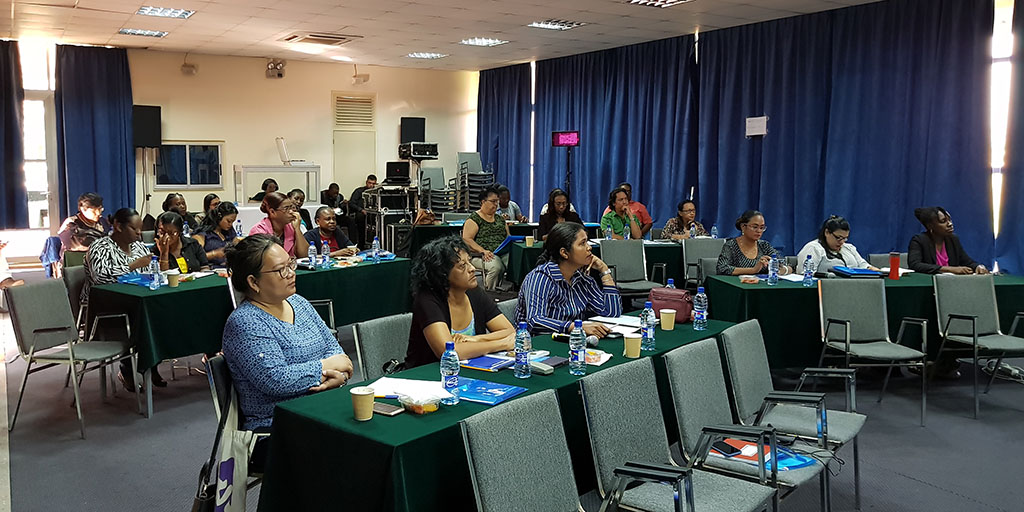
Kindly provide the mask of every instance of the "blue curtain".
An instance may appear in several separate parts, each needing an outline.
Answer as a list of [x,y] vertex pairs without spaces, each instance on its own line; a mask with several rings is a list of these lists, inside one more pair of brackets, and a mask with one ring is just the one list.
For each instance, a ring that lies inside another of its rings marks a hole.
[[531,72],[529,63],[481,71],[479,80],[478,103],[477,147],[484,167],[492,167],[496,175],[496,181],[509,187],[514,200],[524,209],[524,214],[528,216],[530,183],[529,161],[531,97]]
[[1024,57],[1024,2],[1016,5],[1013,14],[1013,29],[1014,39],[1012,84],[1006,159],[1003,171],[1002,202],[999,235],[996,241],[996,256],[1000,269],[1018,275],[1024,273],[1024,225],[1020,222],[1024,211],[1024,143]]
[[57,127],[59,189],[61,217],[77,211],[77,197],[84,192],[98,192],[104,199],[104,205],[108,213],[122,207],[133,207],[135,202],[135,160],[132,136],[132,89],[126,50],[58,45],[57,50],[55,102]]
[[994,7],[992,0],[892,0],[836,11],[834,23],[832,88],[824,186],[826,208],[851,219],[853,241],[862,252],[906,251],[911,236],[923,229],[913,216],[915,206],[940,205],[948,209],[969,254],[989,266],[993,258],[993,249],[989,152],[989,81]]
[[[700,68],[699,192],[697,196],[699,214],[708,228],[717,224],[723,236],[735,236],[734,220],[746,209],[762,210],[769,229],[764,236],[775,246],[793,254],[819,227],[823,213],[822,192],[830,84],[831,20],[829,15],[811,15],[701,33],[699,44]],[[768,116],[768,134],[762,137],[745,138],[746,117]]]
[[539,210],[551,189],[564,185],[567,153],[565,148],[551,148],[551,131],[579,130],[581,143],[572,153],[571,199],[584,221],[597,220],[607,204],[607,196],[616,183],[626,181],[632,183],[634,200],[645,203],[658,227],[675,215],[676,206],[696,181],[696,113],[694,103],[697,86],[693,36],[684,36],[642,44],[536,62],[536,113],[534,195]]
[[18,44],[14,41],[0,41],[0,229],[28,227],[28,199],[23,169],[24,159],[23,134],[23,110],[24,92],[22,80]]

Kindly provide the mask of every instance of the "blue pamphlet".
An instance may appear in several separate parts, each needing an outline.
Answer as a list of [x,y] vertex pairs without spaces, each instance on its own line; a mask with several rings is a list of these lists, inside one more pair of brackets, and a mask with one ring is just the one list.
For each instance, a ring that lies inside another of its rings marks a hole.
[[149,287],[153,276],[150,274],[142,274],[137,272],[133,272],[119,276],[118,275],[117,282],[119,283],[136,285],[145,287]]
[[512,236],[511,235],[506,237],[506,239],[492,252],[496,255],[500,255],[508,251],[512,243],[525,241],[525,236],[518,236],[520,235]]
[[875,278],[882,277],[883,274],[879,271],[867,269],[861,269],[851,268],[844,266],[835,266],[830,270],[837,275],[842,277],[863,278]]
[[460,376],[459,381],[459,397],[463,400],[491,405],[495,405],[526,391],[526,388],[510,385],[496,383],[475,379]]
[[[380,250],[380,261],[388,261],[395,260],[397,256],[393,253],[388,251]],[[363,257],[365,261],[371,261],[372,259],[371,250],[366,250],[358,253],[357,255]]]
[[467,360],[461,364],[462,367],[492,372],[496,372],[504,368],[511,367],[514,363],[513,359],[493,357],[488,355],[484,355],[471,359]]

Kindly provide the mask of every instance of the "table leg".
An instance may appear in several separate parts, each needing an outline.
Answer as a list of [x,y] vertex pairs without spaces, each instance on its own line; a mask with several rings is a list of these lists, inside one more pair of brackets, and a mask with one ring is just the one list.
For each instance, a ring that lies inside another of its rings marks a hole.
[[147,369],[144,373],[144,389],[146,404],[146,417],[151,419],[153,412],[152,385],[152,369]]

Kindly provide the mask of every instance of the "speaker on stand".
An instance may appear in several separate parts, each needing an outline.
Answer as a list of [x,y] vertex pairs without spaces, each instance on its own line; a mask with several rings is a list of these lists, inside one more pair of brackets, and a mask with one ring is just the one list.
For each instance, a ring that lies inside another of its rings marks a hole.
[[162,139],[161,124],[161,106],[133,105],[133,145],[137,148],[142,148],[142,154],[143,170],[142,175],[143,203],[140,209],[144,214],[148,213],[148,206],[152,196],[148,177],[152,175],[155,179],[156,149],[160,147]]

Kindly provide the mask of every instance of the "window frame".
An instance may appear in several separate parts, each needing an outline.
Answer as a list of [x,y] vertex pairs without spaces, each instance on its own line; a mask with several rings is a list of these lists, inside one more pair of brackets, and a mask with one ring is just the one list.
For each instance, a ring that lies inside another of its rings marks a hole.
[[[186,183],[180,184],[162,184],[158,183],[156,174],[157,166],[153,165],[153,190],[167,190],[171,191],[176,190],[224,190],[224,150],[225,142],[222,140],[161,140],[161,147],[166,146],[185,146]],[[191,152],[190,150],[192,146],[216,146],[218,149],[218,159],[220,167],[218,174],[218,182],[214,184],[193,184],[191,181],[192,176],[191,171]]]

